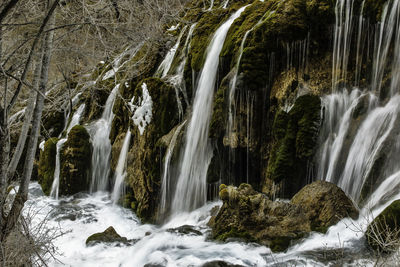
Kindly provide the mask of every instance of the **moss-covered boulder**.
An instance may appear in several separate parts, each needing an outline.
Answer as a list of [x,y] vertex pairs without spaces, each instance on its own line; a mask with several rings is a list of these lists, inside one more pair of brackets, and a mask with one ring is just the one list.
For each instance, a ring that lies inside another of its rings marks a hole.
[[51,138],[45,142],[44,146],[44,150],[40,152],[40,155],[38,167],[38,181],[42,188],[43,192],[47,195],[49,195],[51,190],[52,185],[54,176],[56,156],[57,150],[57,146],[58,138]]
[[385,210],[370,223],[368,227],[366,232],[367,242],[370,247],[375,250],[379,252],[383,252],[387,253],[397,251],[399,245],[400,231],[400,200],[396,200],[389,205]]
[[109,226],[105,231],[100,233],[96,233],[92,235],[87,238],[86,243],[87,246],[91,246],[95,245],[99,243],[124,243],[124,244],[128,243],[128,239],[124,237],[121,237],[112,226]]
[[219,212],[209,223],[212,228],[212,238],[222,241],[227,241],[241,239],[241,240],[258,242],[269,247],[274,251],[282,251],[288,248],[292,241],[301,238],[306,234],[311,231],[310,222],[301,207],[285,202],[274,202],[270,200],[264,195],[253,190],[251,186],[247,184],[242,184],[238,188],[231,186],[220,185],[220,194],[223,204]]
[[89,189],[90,169],[91,163],[92,147],[90,141],[90,137],[85,127],[78,125],[71,129],[68,135],[68,138],[63,147],[60,156],[60,176],[59,195],[69,195],[88,190]]
[[356,219],[358,215],[358,211],[355,207],[353,203],[339,187],[331,183],[323,181],[317,181],[304,187],[292,198],[291,203],[302,208],[311,222],[311,229],[314,231],[325,232],[330,226],[334,225],[344,218],[349,217]]
[[[283,197],[290,198],[302,188],[306,183],[308,166],[312,166],[312,162],[316,147],[321,119],[321,101],[318,96],[310,95],[304,95],[297,99],[292,109],[288,112],[281,110],[276,113],[274,123],[272,128],[273,134],[273,143],[269,158],[266,176],[266,180],[272,181],[275,184],[279,184],[283,185]],[[269,187],[264,186],[263,191],[265,193],[274,194]],[[264,180],[264,185],[269,185],[272,183]]]
[[139,83],[134,92],[135,101],[134,105],[140,106],[144,96],[145,87],[151,100],[151,119],[145,127],[141,129],[131,121],[132,139],[132,146],[128,154],[127,165],[127,181],[134,194],[133,207],[139,217],[145,221],[152,221],[156,218],[162,171],[160,166],[166,150],[166,144],[160,139],[169,133],[179,122],[179,113],[176,98],[175,89],[157,78],[148,78]]

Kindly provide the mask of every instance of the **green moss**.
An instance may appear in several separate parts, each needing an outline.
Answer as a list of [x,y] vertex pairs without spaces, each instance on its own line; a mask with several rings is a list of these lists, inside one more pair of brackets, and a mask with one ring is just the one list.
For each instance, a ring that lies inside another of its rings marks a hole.
[[273,126],[274,142],[271,151],[267,169],[267,179],[273,180],[276,184],[284,180],[288,187],[288,195],[293,196],[300,188],[301,184],[305,178],[307,162],[313,157],[317,140],[321,116],[321,101],[319,97],[311,95],[306,95],[298,98],[290,112],[286,113],[282,110],[277,112]]
[[389,205],[379,216],[374,219],[367,229],[366,234],[368,244],[375,250],[382,252],[392,252],[398,249],[393,243],[393,241],[397,241],[400,237],[400,200],[396,200]]
[[60,173],[60,178],[59,195],[69,195],[84,191],[89,189],[89,174],[91,163],[92,148],[90,141],[90,137],[85,127],[79,125],[74,126],[68,134],[68,138],[61,152],[60,162],[61,166]]
[[42,188],[43,192],[47,195],[51,194],[50,193],[54,177],[56,155],[58,138],[51,138],[47,140],[44,146],[44,150],[40,152],[40,155],[38,171],[38,181]]
[[247,242],[256,242],[255,238],[249,233],[247,231],[241,230],[236,229],[238,228],[232,227],[231,228],[223,233],[216,236],[215,239],[219,241],[227,241],[227,239],[234,238],[242,239]]
[[224,78],[214,98],[214,103],[211,121],[210,125],[209,136],[212,138],[217,138],[221,137],[224,133],[225,127],[227,122],[228,106],[229,84],[229,76]]

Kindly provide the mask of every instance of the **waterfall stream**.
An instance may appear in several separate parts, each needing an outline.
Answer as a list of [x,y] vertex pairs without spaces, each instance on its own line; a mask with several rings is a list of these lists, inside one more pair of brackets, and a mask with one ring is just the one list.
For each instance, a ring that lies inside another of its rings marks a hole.
[[130,129],[129,129],[126,134],[124,140],[123,145],[121,149],[117,165],[115,172],[115,182],[111,197],[113,201],[115,205],[123,195],[123,192],[124,180],[126,176],[126,172],[125,172],[127,157],[128,154],[131,137],[131,133]]
[[110,162],[111,146],[109,136],[111,130],[111,126],[114,115],[112,110],[114,105],[115,99],[119,89],[119,84],[117,84],[111,92],[106,102],[101,118],[94,123],[95,124],[89,126],[89,132],[91,136],[93,146],[92,163],[92,178],[90,188],[90,192],[102,191],[107,189],[108,183],[108,179],[110,175]]
[[211,118],[212,106],[215,85],[216,81],[219,62],[219,55],[222,49],[227,33],[235,19],[239,17],[246,7],[242,7],[231,16],[215,33],[207,49],[207,56],[202,70],[200,76],[193,105],[192,115],[187,130],[184,150],[179,177],[171,210],[175,213],[192,210],[205,204],[206,200],[206,177],[209,164],[212,156],[212,152],[208,140],[209,126]]

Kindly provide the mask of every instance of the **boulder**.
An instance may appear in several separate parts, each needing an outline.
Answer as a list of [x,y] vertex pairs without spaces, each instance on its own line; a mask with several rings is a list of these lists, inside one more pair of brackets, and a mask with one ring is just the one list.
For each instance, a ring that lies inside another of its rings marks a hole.
[[99,243],[128,243],[128,239],[119,235],[112,226],[109,226],[105,231],[100,233],[96,233],[88,237],[86,241],[86,245],[89,246],[95,245]]
[[202,234],[201,232],[195,229],[194,228],[193,226],[189,225],[185,225],[175,228],[168,229],[167,231],[171,233],[176,233],[182,235],[192,235],[201,236]]
[[375,250],[379,252],[392,252],[397,251],[399,243],[400,233],[400,200],[396,200],[389,205],[385,210],[370,223],[368,227],[366,232],[367,242],[370,247]]
[[58,138],[51,138],[45,142],[43,151],[40,151],[40,155],[38,167],[38,181],[42,188],[43,192],[47,195],[49,195],[51,190],[52,185],[54,176],[56,155]]
[[358,218],[358,212],[353,203],[339,187],[331,183],[323,181],[317,181],[306,186],[302,189],[292,198],[291,203],[302,208],[309,219],[311,224],[311,230],[315,231],[324,232],[331,226],[336,224],[342,219],[346,217],[350,217],[354,219]]
[[301,238],[311,231],[310,223],[304,211],[298,206],[287,202],[279,201],[274,202],[270,200],[263,194],[256,192],[249,184],[242,184],[237,188],[232,186],[220,185],[220,197],[224,202],[218,214],[209,222],[212,229],[212,238],[221,241],[233,241],[242,240],[248,242],[256,242],[268,246],[274,251],[283,251],[290,245],[291,241]]
[[243,265],[232,264],[224,261],[210,261],[212,262],[208,262],[202,265],[202,267],[243,267]]
[[89,190],[89,183],[92,148],[90,141],[90,137],[87,131],[83,126],[77,125],[71,129],[68,135],[68,138],[62,149],[60,157],[60,176],[59,195],[71,195],[79,192]]

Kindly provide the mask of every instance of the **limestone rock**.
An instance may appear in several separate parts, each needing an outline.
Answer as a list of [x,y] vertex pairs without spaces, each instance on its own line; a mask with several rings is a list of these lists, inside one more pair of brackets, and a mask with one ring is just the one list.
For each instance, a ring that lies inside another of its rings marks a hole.
[[323,181],[318,181],[306,186],[302,189],[292,198],[291,203],[302,208],[311,222],[311,229],[315,231],[326,232],[327,228],[337,223],[342,219],[346,217],[351,217],[355,220],[358,216],[358,212],[353,203],[340,188],[333,184]]

